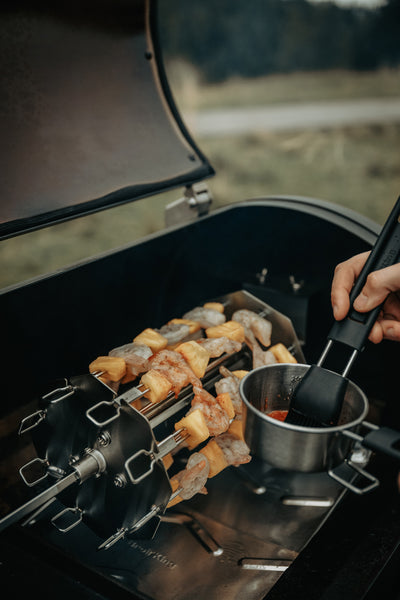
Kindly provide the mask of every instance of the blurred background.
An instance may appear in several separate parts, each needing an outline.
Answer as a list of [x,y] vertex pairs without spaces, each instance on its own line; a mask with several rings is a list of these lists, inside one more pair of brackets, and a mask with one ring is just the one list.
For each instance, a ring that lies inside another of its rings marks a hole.
[[[208,183],[214,199],[212,209],[231,203],[253,198],[281,195],[306,196],[332,202],[353,209],[382,225],[400,191],[400,0],[210,0],[159,0],[160,34],[166,71],[174,99],[193,137],[217,173]],[[61,268],[143,237],[164,228],[164,211],[166,204],[182,195],[180,189],[0,242],[0,286],[5,287]]]

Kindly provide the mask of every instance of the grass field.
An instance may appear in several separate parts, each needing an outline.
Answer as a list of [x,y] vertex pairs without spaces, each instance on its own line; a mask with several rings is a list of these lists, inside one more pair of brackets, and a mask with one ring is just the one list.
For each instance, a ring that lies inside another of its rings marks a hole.
[[397,149],[400,144],[400,125],[371,126],[320,131],[286,132],[242,136],[233,140],[208,138],[204,140],[202,146],[209,155],[219,175],[211,185],[216,197],[235,202],[247,197],[257,197],[265,195],[299,195],[317,198],[343,205],[367,216],[373,220],[382,223],[400,192],[400,163]]
[[168,65],[168,79],[176,93],[176,99],[182,112],[214,108],[251,106],[281,104],[287,102],[308,102],[341,99],[400,97],[400,70],[392,69],[383,69],[373,72],[336,70],[313,72],[296,72],[289,74],[278,74],[244,80],[239,78],[234,78],[218,84],[204,84],[194,67],[175,60]]
[[[308,196],[336,203],[353,209],[379,223],[383,222],[400,191],[400,124],[388,124],[380,126],[363,126],[335,129],[253,134],[235,137],[209,137],[195,140],[218,172],[209,183],[214,199],[214,208],[249,198],[278,195]],[[177,190],[2,242],[0,246],[1,275],[0,283],[2,287],[57,269],[140,238],[164,227],[164,208],[167,203],[181,195],[181,191]],[[258,105],[278,102],[373,97],[400,97],[400,79],[398,70],[361,74],[338,72],[267,77],[255,80],[233,80],[220,85],[204,86],[192,71],[186,71],[186,78],[182,74],[182,66],[172,65],[171,78],[177,103],[184,116],[205,108]]]

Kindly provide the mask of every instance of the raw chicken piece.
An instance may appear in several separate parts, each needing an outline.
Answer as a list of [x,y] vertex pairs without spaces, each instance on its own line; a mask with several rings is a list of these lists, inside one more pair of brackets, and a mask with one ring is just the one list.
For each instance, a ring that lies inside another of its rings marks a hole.
[[177,397],[182,388],[186,387],[190,382],[194,386],[201,388],[201,383],[200,379],[196,377],[192,370],[180,353],[170,350],[161,350],[161,351],[152,356],[149,362],[150,362],[151,368],[156,370],[163,374],[172,384],[172,389],[176,397]]
[[241,343],[223,336],[219,338],[210,338],[199,340],[196,342],[202,345],[201,346],[205,348],[211,358],[215,358],[220,356],[224,353],[230,354],[239,351],[242,347]]
[[244,441],[235,434],[226,432],[219,435],[211,439],[207,445],[198,452],[193,453],[190,457],[185,469],[179,472],[171,478],[171,483],[172,489],[176,491],[178,495],[167,505],[170,507],[180,502],[180,501],[189,499],[198,493],[207,494],[205,486],[208,477],[213,477],[228,466],[237,466],[250,462],[251,458],[249,453],[249,449]]
[[251,459],[249,451],[242,434],[242,426],[240,422],[236,420],[232,424],[227,432],[220,435],[209,440],[206,446],[202,447],[199,452],[207,457],[210,467],[209,478],[213,478],[226,468],[231,465],[236,467],[242,464],[248,463]]
[[[205,486],[207,479],[210,475],[210,460],[214,463],[213,453],[203,453],[203,451],[193,453],[189,459],[185,469],[179,472],[171,478],[171,484],[173,489],[179,490],[179,495],[170,506],[182,500],[186,500],[191,498],[198,493],[208,494]],[[222,452],[223,456],[222,460],[223,464],[217,469],[219,471],[228,466],[237,466],[250,462],[251,458],[249,453],[249,449],[243,440],[239,439],[234,435],[230,433],[224,433],[212,439],[211,444],[216,443]]]
[[133,379],[150,368],[149,363],[147,359],[152,355],[152,350],[147,346],[143,344],[138,344],[133,342],[113,349],[109,352],[109,356],[123,358],[127,366],[127,370]]
[[195,307],[195,308],[184,314],[183,318],[198,322],[204,328],[220,325],[226,321],[226,316],[217,310],[209,308],[201,307]]
[[156,330],[168,340],[168,345],[177,344],[189,335],[190,329],[189,325],[182,323],[177,323],[173,324],[167,324],[163,326],[160,329]]
[[179,472],[171,478],[171,482],[174,488],[174,481],[178,481],[178,486],[180,499],[185,500],[189,499],[198,493],[208,494],[205,486],[209,472],[209,464],[207,458],[203,455],[199,453],[193,453],[189,458],[185,469]]
[[250,329],[258,340],[266,347],[270,346],[271,340],[272,324],[267,320],[251,310],[245,309],[241,309],[234,312],[231,319],[242,324],[245,329]]
[[228,414],[220,405],[214,397],[201,387],[194,386],[194,398],[192,399],[190,412],[196,409],[200,409],[204,416],[210,435],[213,436],[218,435],[224,432],[228,429],[230,422]]
[[270,364],[273,364],[277,362],[275,355],[269,350],[263,350],[257,341],[255,336],[251,330],[247,328],[245,341],[247,345],[248,345],[252,352],[252,368],[254,369],[258,367]]
[[245,442],[234,435],[227,432],[216,437],[215,441],[223,452],[228,465],[236,466],[250,462],[251,458],[248,447]]
[[242,402],[239,391],[240,378],[239,378],[223,366],[219,369],[222,376],[220,380],[215,383],[215,389],[218,394],[225,393],[229,393],[236,415],[241,415],[242,411]]

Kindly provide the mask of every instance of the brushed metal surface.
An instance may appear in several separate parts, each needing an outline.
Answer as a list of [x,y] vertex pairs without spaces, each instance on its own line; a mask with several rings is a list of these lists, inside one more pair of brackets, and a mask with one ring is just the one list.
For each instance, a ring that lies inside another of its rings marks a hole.
[[338,427],[305,427],[282,422],[267,416],[266,411],[266,402],[268,402],[268,410],[288,410],[291,395],[295,387],[309,367],[301,364],[278,364],[256,369],[243,378],[240,387],[241,396],[244,402],[245,439],[254,455],[279,468],[307,472],[316,472],[334,468],[344,461],[351,449],[352,442],[341,432],[345,429],[353,430],[361,424],[368,411],[368,401],[361,389],[350,380],[346,392]]
[[[124,539],[104,553],[95,550],[97,538],[83,523],[64,536],[50,526],[48,516],[43,515],[41,521],[35,525],[38,534],[68,552],[106,577],[118,582],[125,588],[154,600],[229,600],[260,600],[273,587],[280,577],[293,562],[315,532],[334,510],[345,491],[324,473],[292,473],[280,471],[256,459],[247,465],[237,468],[231,467],[208,482],[208,495],[200,495],[166,512],[167,520],[161,522],[154,539]],[[286,503],[287,497],[308,499],[308,503]],[[206,544],[209,535],[223,551],[215,553],[213,545]],[[255,480],[265,489],[265,493],[255,493]],[[199,526],[207,535],[198,532]],[[194,519],[196,527],[189,526]]]

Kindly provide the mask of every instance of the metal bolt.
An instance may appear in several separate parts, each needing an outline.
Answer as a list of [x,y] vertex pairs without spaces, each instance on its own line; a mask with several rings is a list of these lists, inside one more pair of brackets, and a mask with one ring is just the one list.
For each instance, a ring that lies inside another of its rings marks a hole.
[[53,465],[49,465],[48,468],[48,473],[52,476],[59,478],[63,477],[65,475],[65,471],[62,469]]
[[98,444],[103,447],[108,446],[111,442],[111,437],[108,431],[102,431],[99,435],[97,439]]
[[299,282],[296,281],[294,276],[292,275],[289,276],[289,281],[291,285],[292,289],[292,290],[295,294],[304,287],[304,280],[302,280]]
[[122,488],[126,486],[127,482],[125,475],[121,473],[121,474],[116,475],[114,479],[114,485],[119,488]]
[[256,277],[261,285],[263,285],[265,284],[268,272],[268,268],[264,267],[261,271],[260,273],[256,273]]

